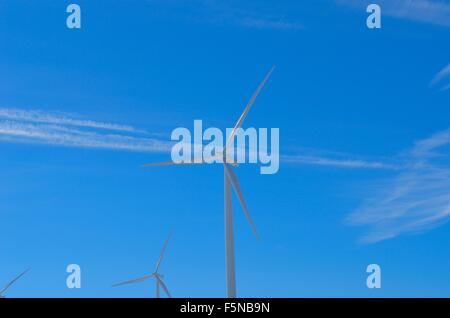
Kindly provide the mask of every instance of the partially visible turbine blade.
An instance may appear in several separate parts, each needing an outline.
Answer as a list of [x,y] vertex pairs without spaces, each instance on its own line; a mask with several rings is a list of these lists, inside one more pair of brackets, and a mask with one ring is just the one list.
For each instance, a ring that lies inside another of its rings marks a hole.
[[160,253],[160,256],[157,262],[155,272],[156,274],[159,270],[160,265],[164,256],[164,254],[170,239],[172,235],[172,233],[170,232],[166,240]]
[[151,163],[142,165],[145,167],[153,167],[170,166],[184,165],[188,165],[197,164],[193,162],[188,162],[176,163],[172,161],[165,161],[167,162]]
[[146,275],[142,277],[129,280],[115,284],[111,287],[116,287],[125,285],[135,283],[142,282],[148,279],[153,277],[154,275],[152,274],[150,275]]
[[272,67],[265,77],[259,85],[256,90],[251,97],[245,108],[243,112],[236,123],[230,135],[226,144],[225,149],[227,148],[233,139],[237,129],[240,128],[248,113],[262,89],[270,77],[273,72],[276,66],[272,66]]
[[160,275],[155,275],[156,279],[158,280],[165,292],[169,298],[173,298],[172,297],[167,287],[160,277],[158,276]]
[[163,162],[155,163],[144,164],[143,167],[156,167],[169,166],[188,165],[194,165],[205,164],[207,160],[208,161],[211,162],[214,160],[218,160],[222,158],[221,156],[216,156],[212,157],[202,158],[200,162],[196,162],[200,159],[194,159],[193,161],[187,162],[176,163],[172,161],[167,161]]
[[241,190],[239,182],[237,176],[232,169],[228,164],[224,164],[225,170],[228,177],[237,195],[244,212],[247,219],[257,239],[259,239],[259,236],[256,227],[250,214],[245,200]]
[[16,277],[11,281],[0,291],[0,295],[3,295],[14,283],[27,273],[30,269],[29,267],[28,269],[27,269]]

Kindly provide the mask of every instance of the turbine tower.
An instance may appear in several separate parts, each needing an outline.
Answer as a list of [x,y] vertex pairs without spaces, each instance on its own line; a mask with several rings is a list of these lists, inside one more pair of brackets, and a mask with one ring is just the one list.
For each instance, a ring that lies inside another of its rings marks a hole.
[[11,281],[1,290],[0,291],[0,298],[5,298],[5,292],[14,284],[23,276],[31,269],[27,269],[16,277]]
[[162,288],[168,297],[170,298],[172,297],[168,289],[163,280],[163,276],[159,273],[159,269],[164,256],[165,251],[167,247],[169,241],[171,237],[171,233],[170,233],[167,238],[160,253],[160,256],[156,264],[155,271],[151,274],[147,275],[137,278],[126,281],[114,285],[111,287],[116,287],[129,284],[141,282],[145,281],[151,278],[154,278],[156,283],[156,298],[160,298],[160,287],[163,287]]
[[[211,161],[219,159],[223,162],[224,170],[224,205],[225,227],[226,272],[227,292],[228,298],[236,298],[236,292],[235,258],[234,245],[233,218],[232,207],[232,197],[231,188],[233,188],[237,196],[244,213],[257,239],[259,238],[256,227],[250,214],[239,183],[237,176],[229,162],[227,154],[227,150],[232,144],[237,131],[242,125],[250,109],[264,86],[270,77],[275,68],[274,65],[259,85],[253,94],[236,123],[229,136],[223,151],[212,158],[206,158]],[[171,161],[147,164],[143,166],[149,167],[182,165],[205,164],[205,157],[200,160],[194,160],[191,162],[176,163]],[[235,162],[233,157],[231,162]]]

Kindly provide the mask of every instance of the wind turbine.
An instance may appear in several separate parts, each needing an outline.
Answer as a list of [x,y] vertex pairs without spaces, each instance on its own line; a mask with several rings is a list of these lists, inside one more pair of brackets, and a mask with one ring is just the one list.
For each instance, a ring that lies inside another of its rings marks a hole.
[[5,296],[4,295],[7,290],[23,276],[31,269],[28,269],[26,270],[16,277],[11,281],[1,290],[0,291],[0,298],[5,298]]
[[[237,196],[244,213],[257,239],[259,239],[258,233],[256,227],[250,214],[239,183],[237,176],[233,170],[232,166],[237,166],[237,164],[233,164],[234,160],[233,157],[231,166],[228,161],[227,150],[232,143],[237,131],[242,125],[250,109],[264,86],[270,77],[275,68],[274,65],[259,85],[253,94],[236,123],[229,136],[222,153],[217,154],[215,157],[206,159],[212,160],[221,159],[224,167],[224,205],[225,227],[226,272],[227,292],[228,298],[236,298],[236,292],[235,262],[234,243],[233,221],[232,204],[232,197],[231,188],[233,188]],[[202,164],[206,164],[205,157],[201,160],[193,160],[193,162],[174,163],[173,161],[164,162],[143,165],[148,167],[165,166],[181,165]]]
[[160,253],[160,256],[156,264],[155,271],[151,274],[119,283],[112,286],[112,287],[116,287],[129,284],[141,282],[145,281],[151,278],[154,278],[156,283],[156,298],[160,298],[160,287],[162,287],[164,291],[170,299],[172,297],[167,287],[163,281],[163,276],[159,273],[159,269],[164,256],[165,251],[167,247],[169,241],[171,237],[171,233],[170,233],[167,238]]

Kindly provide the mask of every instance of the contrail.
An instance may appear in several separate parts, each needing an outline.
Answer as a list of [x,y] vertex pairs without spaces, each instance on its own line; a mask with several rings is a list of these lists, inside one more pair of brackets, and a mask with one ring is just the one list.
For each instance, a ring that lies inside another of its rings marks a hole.
[[73,126],[93,128],[127,132],[144,132],[143,130],[139,130],[131,126],[88,120],[79,119],[70,117],[68,114],[56,114],[44,112],[36,110],[24,110],[13,108],[0,108],[0,118],[24,122],[41,123],[53,124],[60,125]]

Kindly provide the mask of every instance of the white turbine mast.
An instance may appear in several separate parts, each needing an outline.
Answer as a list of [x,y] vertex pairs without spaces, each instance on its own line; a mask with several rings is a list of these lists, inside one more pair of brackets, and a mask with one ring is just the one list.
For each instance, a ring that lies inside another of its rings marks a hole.
[[6,285],[5,286],[1,291],[0,289],[0,298],[5,298],[5,294],[7,290],[11,288],[12,286],[13,285],[22,277],[31,269],[29,268],[17,276]]

